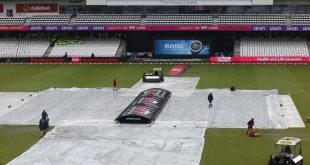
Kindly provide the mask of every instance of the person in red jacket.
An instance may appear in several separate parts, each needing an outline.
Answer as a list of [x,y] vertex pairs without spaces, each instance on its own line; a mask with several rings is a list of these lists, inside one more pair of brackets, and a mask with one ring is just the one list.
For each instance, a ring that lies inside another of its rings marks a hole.
[[118,90],[117,86],[117,82],[116,78],[114,78],[113,83],[113,91],[114,91]]

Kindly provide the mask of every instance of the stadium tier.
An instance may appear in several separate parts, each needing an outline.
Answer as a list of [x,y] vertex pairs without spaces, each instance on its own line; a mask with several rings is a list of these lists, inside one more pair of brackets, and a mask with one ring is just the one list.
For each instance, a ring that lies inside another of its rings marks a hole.
[[212,14],[148,14],[146,18],[146,24],[151,25],[161,25],[159,24],[168,25],[198,25],[211,24],[213,23],[213,19]]
[[33,16],[30,20],[29,25],[62,25],[69,24],[71,15],[69,14],[61,14],[59,15],[39,15]]
[[239,24],[244,25],[285,25],[286,23],[286,21],[285,14],[220,14],[219,17],[218,24],[241,25]]
[[307,44],[308,43],[304,40],[289,40],[291,41],[285,40],[260,40],[243,39],[240,43],[240,56],[278,56],[276,57],[283,56],[309,56],[309,52]]
[[0,43],[0,57],[3,58],[12,57],[16,57],[16,53],[18,48],[19,41],[17,40],[1,40]]
[[0,17],[0,25],[23,25],[26,19],[25,17]]
[[134,25],[138,24],[139,26],[141,19],[141,15],[139,14],[78,14],[75,19],[74,24],[83,25],[99,25],[97,24],[104,25],[116,25],[123,24]]
[[66,53],[68,57],[91,57],[93,53],[93,57],[115,57],[120,44],[121,39],[112,38],[108,39],[86,40],[58,40],[53,47],[48,40],[4,40],[0,41],[0,58],[15,58],[36,57],[63,57]]
[[46,40],[4,40],[0,41],[0,56],[1,58],[18,57],[43,57],[43,55],[48,48],[50,43]]
[[47,50],[50,44],[50,42],[46,40],[20,40],[17,48],[17,52],[16,56],[19,57],[43,57],[44,54]]
[[291,24],[294,25],[310,25],[310,14],[291,14]]
[[31,17],[0,17],[0,26],[7,25],[288,25],[286,26],[295,25],[310,25],[310,14],[263,14],[259,13],[253,14],[229,14],[224,14],[146,14],[143,18],[141,14],[80,14],[74,15],[68,14],[46,15],[35,15]]
[[108,38],[106,39],[82,40],[60,40],[56,42],[56,43],[49,54],[48,57],[63,57],[65,54],[69,57],[91,57],[93,53],[94,57],[115,57],[121,41],[119,38]]

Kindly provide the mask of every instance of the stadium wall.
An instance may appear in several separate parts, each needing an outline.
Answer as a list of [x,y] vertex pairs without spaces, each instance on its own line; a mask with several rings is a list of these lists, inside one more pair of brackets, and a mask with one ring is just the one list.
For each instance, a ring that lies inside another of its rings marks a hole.
[[274,5],[273,0],[252,0],[252,5],[273,5],[273,3]]
[[107,0],[86,0],[86,5],[107,5]]
[[[148,1],[142,0],[107,0],[107,5],[114,6],[121,6],[125,5],[127,6],[136,5],[151,6],[149,5],[156,6],[204,6],[217,6],[242,5],[240,6],[249,5],[271,5],[273,4],[273,0],[146,0]],[[93,1],[95,0],[90,0]]]

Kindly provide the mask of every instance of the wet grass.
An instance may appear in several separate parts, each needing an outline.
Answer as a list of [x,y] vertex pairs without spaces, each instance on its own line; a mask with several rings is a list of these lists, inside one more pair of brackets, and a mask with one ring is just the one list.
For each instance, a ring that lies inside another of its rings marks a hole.
[[[40,137],[41,135],[38,126],[30,126],[10,125],[0,125],[0,165],[4,165],[24,152],[28,149],[42,137]],[[50,130],[52,129],[51,127]]]
[[296,129],[274,130],[266,129],[258,130],[262,135],[259,137],[252,138],[245,135],[246,129],[207,129],[205,136],[205,144],[203,152],[201,159],[201,165],[225,165],[229,164],[234,165],[261,165],[268,164],[270,154],[275,155],[275,147],[274,145],[278,139],[289,136],[301,138],[302,142],[302,154],[304,158],[305,162],[303,163],[308,164],[310,157],[310,136],[309,129]]

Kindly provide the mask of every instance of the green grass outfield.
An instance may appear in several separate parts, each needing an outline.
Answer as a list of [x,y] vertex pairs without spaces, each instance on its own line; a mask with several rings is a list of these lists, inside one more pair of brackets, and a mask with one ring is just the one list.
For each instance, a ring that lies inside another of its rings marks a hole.
[[24,152],[40,139],[40,135],[41,135],[39,131],[38,126],[25,126],[13,125],[15,126],[9,125],[1,125],[0,128],[0,165],[4,165],[5,164],[9,161],[13,159]]
[[[75,65],[5,65],[0,65],[0,91],[4,92],[23,91],[37,91],[46,89],[52,87],[111,87],[113,78],[117,77],[119,86],[124,88],[128,88],[135,84],[141,77],[143,72],[150,70],[154,65],[149,64],[141,65],[124,65],[120,64],[106,65],[87,64]],[[197,88],[227,88],[233,85],[238,89],[279,89],[279,94],[290,94],[294,101],[302,117],[310,116],[310,66],[300,65],[205,65],[198,64],[192,65],[189,70],[180,76],[193,76],[201,78]],[[259,130],[261,137],[257,138],[248,138],[245,134],[245,129],[207,129],[205,138],[206,140],[202,157],[201,164],[214,165],[258,165],[267,164],[269,154],[273,152],[273,145],[276,140],[283,136],[293,136],[300,137],[302,141],[303,156],[305,157],[305,164],[310,164],[310,128],[302,129],[274,130]],[[0,164],[2,165],[26,150],[39,139],[40,134],[35,126],[0,126]],[[173,65],[163,65],[166,73]],[[310,123],[305,125],[309,127]]]

